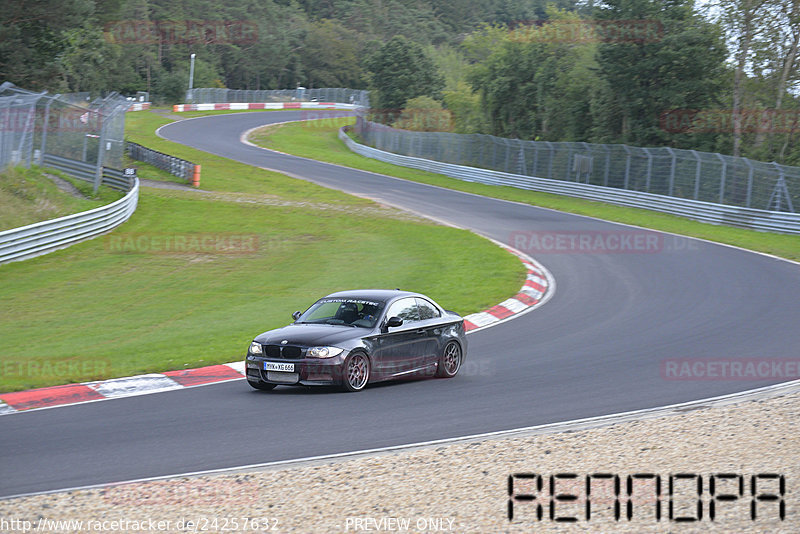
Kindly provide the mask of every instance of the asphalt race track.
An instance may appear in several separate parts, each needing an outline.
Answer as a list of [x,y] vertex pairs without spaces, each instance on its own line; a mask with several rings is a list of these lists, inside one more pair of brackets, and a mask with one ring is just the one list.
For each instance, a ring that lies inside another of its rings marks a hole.
[[[631,253],[539,253],[527,250],[554,275],[558,291],[546,305],[516,319],[471,335],[467,362],[456,379],[392,383],[349,395],[325,389],[279,388],[270,393],[255,392],[243,381],[17,414],[0,417],[0,497],[18,494],[382,447],[522,427],[671,404],[760,387],[781,380],[670,380],[662,375],[663,360],[718,358],[778,359],[797,358],[800,339],[800,267],[784,261],[715,244],[658,234],[658,249]],[[515,232],[537,232],[540,237],[554,232],[604,236],[643,231],[583,217],[436,188],[262,150],[239,142],[241,132],[262,124],[305,118],[307,112],[289,111],[222,115],[173,123],[160,131],[164,137],[216,154],[413,210],[513,245]]]

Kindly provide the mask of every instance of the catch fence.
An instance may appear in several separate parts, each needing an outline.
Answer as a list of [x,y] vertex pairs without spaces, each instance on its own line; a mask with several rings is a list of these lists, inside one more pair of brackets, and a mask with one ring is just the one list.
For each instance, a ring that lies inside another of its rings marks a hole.
[[28,167],[32,164],[43,164],[46,155],[77,161],[94,167],[98,186],[102,177],[103,167],[121,169],[123,165],[124,125],[125,113],[131,105],[130,101],[115,92],[101,98],[91,99],[88,93],[60,94],[53,95],[28,91],[7,82],[0,85],[0,170],[12,165],[22,165]]
[[800,208],[800,168],[713,153],[676,149],[668,147],[645,148],[616,144],[597,144],[578,142],[525,141],[478,134],[461,134],[400,130],[359,117],[354,131],[369,145],[381,150],[412,157],[459,165],[493,170],[518,175],[594,185],[718,204],[778,212],[796,213]]

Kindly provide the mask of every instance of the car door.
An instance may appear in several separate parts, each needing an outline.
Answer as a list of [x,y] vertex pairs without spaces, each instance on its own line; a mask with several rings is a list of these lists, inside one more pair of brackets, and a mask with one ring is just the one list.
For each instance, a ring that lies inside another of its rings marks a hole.
[[415,299],[420,318],[416,328],[417,332],[422,338],[421,346],[422,352],[420,364],[425,365],[432,364],[438,360],[442,330],[441,321],[441,312],[435,305],[426,299],[418,297]]
[[379,338],[379,354],[375,366],[377,371],[383,376],[402,374],[418,369],[424,357],[425,335],[418,328],[420,320],[415,297],[406,297],[396,301],[389,306],[384,317],[384,322],[391,317],[400,317],[403,321],[403,325],[396,327],[385,327]]

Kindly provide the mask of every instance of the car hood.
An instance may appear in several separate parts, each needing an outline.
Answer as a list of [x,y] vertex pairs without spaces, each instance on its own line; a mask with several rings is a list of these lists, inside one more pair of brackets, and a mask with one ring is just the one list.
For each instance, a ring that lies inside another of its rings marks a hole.
[[285,327],[263,333],[256,337],[254,341],[264,344],[279,344],[286,339],[288,345],[311,346],[336,346],[346,341],[363,337],[372,333],[371,329],[334,325],[291,324]]

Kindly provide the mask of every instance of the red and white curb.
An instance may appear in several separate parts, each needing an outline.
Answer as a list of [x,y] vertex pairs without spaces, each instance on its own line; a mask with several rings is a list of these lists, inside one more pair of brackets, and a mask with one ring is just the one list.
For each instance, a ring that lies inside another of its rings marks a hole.
[[18,412],[97,401],[115,398],[140,395],[211,384],[231,380],[244,378],[244,360],[232,363],[215,365],[200,368],[149,374],[98,381],[42,388],[18,392],[0,394],[0,415]]
[[553,293],[555,286],[553,279],[548,271],[529,256],[510,247],[503,246],[503,248],[520,259],[527,270],[526,281],[518,293],[514,296],[484,311],[464,316],[465,329],[469,332],[494,325],[529,311],[543,304]]
[[[244,360],[235,362],[184,370],[171,371],[98,381],[41,388],[25,391],[0,394],[0,416],[8,414],[117,398],[141,395],[212,384],[226,381],[243,379],[245,373]],[[465,328],[469,333],[496,325],[528,312],[544,304],[554,294],[555,284],[551,274],[540,264],[522,252],[498,243],[505,249],[519,258],[527,270],[526,282],[516,295],[487,310],[464,316]]]
[[296,109],[330,109],[353,110],[363,109],[361,105],[343,103],[329,102],[287,102],[281,103],[269,102],[267,103],[213,103],[191,104],[179,104],[173,105],[173,112],[200,111],[231,110]]

